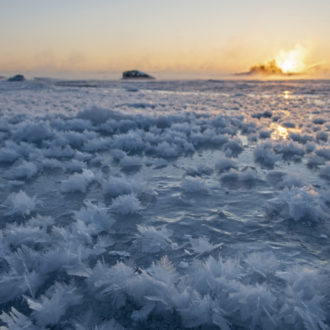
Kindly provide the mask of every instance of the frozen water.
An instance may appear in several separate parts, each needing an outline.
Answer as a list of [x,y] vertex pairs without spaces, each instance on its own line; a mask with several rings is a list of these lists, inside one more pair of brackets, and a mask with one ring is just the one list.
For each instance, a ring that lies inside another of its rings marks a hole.
[[20,85],[0,81],[0,307],[0,327],[7,329],[217,329],[330,329],[329,247],[330,229],[330,112],[330,81],[116,81],[64,81],[23,81]]

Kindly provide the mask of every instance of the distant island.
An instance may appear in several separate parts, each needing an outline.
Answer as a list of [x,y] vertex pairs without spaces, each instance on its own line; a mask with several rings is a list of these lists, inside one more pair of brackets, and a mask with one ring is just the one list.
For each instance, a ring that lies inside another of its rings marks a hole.
[[25,77],[21,74],[16,74],[18,75],[15,75],[9,78],[8,81],[11,82],[16,82],[25,81]]
[[122,75],[122,79],[155,79],[154,77],[148,74],[138,70],[131,70],[127,71],[124,71]]

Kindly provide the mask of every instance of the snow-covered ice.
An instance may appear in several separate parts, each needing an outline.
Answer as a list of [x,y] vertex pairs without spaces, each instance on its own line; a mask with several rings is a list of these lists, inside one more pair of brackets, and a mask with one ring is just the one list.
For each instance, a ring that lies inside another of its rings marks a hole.
[[43,81],[25,81],[15,84],[0,80],[0,327],[4,329],[252,329],[330,329],[329,241],[330,233],[330,81],[324,81],[115,81],[71,82],[48,79]]

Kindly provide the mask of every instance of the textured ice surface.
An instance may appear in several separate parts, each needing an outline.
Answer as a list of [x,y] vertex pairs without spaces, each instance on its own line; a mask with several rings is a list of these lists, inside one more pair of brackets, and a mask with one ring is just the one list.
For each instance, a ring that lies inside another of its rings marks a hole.
[[7,329],[292,329],[330,329],[329,245],[330,233],[330,109],[330,81],[288,81],[264,82],[242,81],[143,81],[139,82],[65,81],[25,81],[18,84],[0,83],[0,304],[1,308],[0,325]]

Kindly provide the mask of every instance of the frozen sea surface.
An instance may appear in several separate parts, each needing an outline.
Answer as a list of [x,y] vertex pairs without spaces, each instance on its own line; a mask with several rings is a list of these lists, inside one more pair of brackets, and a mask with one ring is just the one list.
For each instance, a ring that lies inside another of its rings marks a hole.
[[0,288],[1,324],[4,329],[289,329],[329,329],[330,325],[330,143],[330,81],[182,81],[120,82],[36,80],[16,83],[0,81]]

